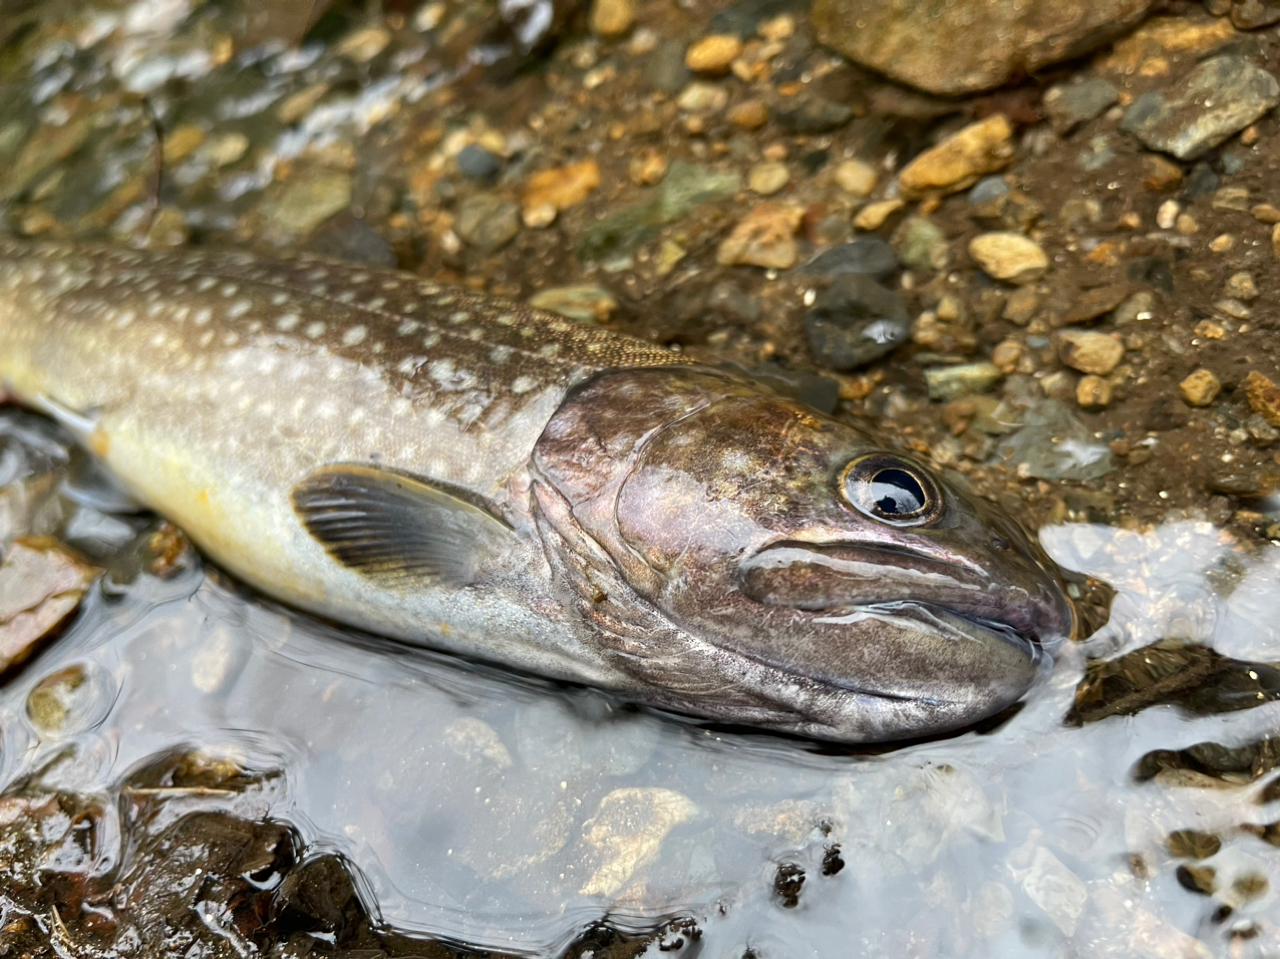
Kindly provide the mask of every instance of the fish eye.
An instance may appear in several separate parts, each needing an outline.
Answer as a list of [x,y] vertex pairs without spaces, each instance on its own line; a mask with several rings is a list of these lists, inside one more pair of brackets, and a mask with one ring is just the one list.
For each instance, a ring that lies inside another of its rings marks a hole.
[[873,454],[852,461],[843,470],[840,481],[841,492],[845,500],[861,513],[891,525],[906,526],[920,525],[936,518],[941,510],[941,494],[931,477],[917,466],[892,455]]

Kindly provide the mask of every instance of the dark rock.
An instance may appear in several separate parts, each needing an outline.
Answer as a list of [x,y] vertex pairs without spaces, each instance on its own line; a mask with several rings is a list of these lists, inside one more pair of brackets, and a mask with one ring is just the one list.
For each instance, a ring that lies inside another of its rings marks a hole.
[[1044,96],[1042,104],[1051,125],[1057,133],[1065,135],[1081,124],[1098,116],[1119,100],[1119,92],[1115,86],[1103,78],[1092,78],[1082,82],[1059,85],[1051,88]]
[[476,144],[469,144],[456,155],[456,162],[460,172],[466,177],[476,180],[491,180],[496,176],[501,167],[501,158],[490,151]]
[[1124,33],[1142,19],[1153,5],[1152,0],[1027,0],[1021,4],[984,2],[922,3],[917,0],[815,0],[812,16],[819,40],[854,61],[903,82],[936,94],[959,95],[996,87],[1017,76],[1032,73],[1049,64],[1078,57]]
[[792,12],[798,13],[807,7],[807,3],[802,0],[744,0],[715,15],[711,21],[707,34],[733,34],[744,40],[754,35],[761,23],[785,13]]
[[881,286],[868,276],[841,275],[819,297],[805,319],[806,331],[812,351],[820,364],[835,370],[852,369],[884,356],[908,338],[910,324],[907,306],[900,295]]
[[1158,432],[1171,430],[1183,427],[1187,424],[1189,417],[1185,406],[1182,402],[1172,399],[1164,399],[1152,404],[1143,420],[1143,428],[1150,431]]
[[1143,283],[1171,294],[1174,290],[1174,285],[1172,265],[1166,259],[1156,256],[1137,257],[1129,263],[1127,270],[1127,277],[1132,281]]
[[332,935],[337,942],[347,939],[367,916],[358,897],[349,867],[341,857],[333,854],[325,854],[301,864],[287,874],[277,890],[271,908],[282,931],[300,931]]
[[1184,182],[1184,195],[1188,198],[1195,198],[1215,194],[1221,184],[1221,178],[1213,169],[1209,163],[1201,161],[1195,164]]
[[759,299],[731,282],[722,281],[715,284],[707,294],[706,309],[744,323],[753,323],[759,320],[762,314],[762,309]]
[[777,868],[774,881],[774,892],[780,903],[786,908],[795,908],[799,902],[799,897],[806,878],[803,868],[797,864],[791,863],[782,863]]
[[1116,283],[1088,290],[1075,297],[1063,316],[1062,322],[1067,325],[1087,322],[1113,310],[1125,300],[1129,291],[1129,283]]
[[864,236],[824,251],[799,269],[801,273],[822,276],[857,275],[870,276],[882,279],[897,271],[901,265],[897,255],[891,246],[880,237]]
[[979,180],[968,192],[967,199],[972,204],[979,204],[1003,196],[1009,192],[1009,186],[1003,177],[996,175],[989,175]]
[[309,238],[304,248],[309,252],[319,255],[347,261],[367,264],[371,266],[391,268],[397,266],[397,258],[388,241],[364,219],[353,214],[349,211],[343,211],[324,222]]
[[1226,54],[1207,59],[1170,87],[1144,94],[1129,107],[1120,127],[1150,148],[1169,153],[1180,159],[1193,159],[1237,133],[1258,119],[1280,102],[1280,85],[1271,74],[1238,55]]
[[774,114],[777,124],[786,131],[797,134],[816,134],[830,132],[844,126],[853,116],[852,107],[816,96],[802,98],[799,102],[785,109],[778,109]]

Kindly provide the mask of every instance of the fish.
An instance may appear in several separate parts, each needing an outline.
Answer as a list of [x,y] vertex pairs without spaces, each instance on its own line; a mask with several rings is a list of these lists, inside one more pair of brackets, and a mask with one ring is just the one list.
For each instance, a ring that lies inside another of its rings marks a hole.
[[349,627],[559,680],[611,690],[622,699],[713,721],[848,743],[891,741],[961,730],[1018,702],[1049,667],[1074,615],[1051,562],[1011,518],[869,434],[734,372],[695,363],[673,350],[538,309],[409,274],[301,254],[278,256],[201,248],[161,251],[0,239],[0,393],[62,423],[138,500],[178,525],[213,563],[274,600]]

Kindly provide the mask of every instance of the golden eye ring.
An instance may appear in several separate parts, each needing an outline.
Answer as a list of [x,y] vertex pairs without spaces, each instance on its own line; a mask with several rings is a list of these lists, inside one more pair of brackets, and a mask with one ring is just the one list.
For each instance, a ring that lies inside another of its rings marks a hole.
[[892,454],[874,453],[851,460],[839,474],[838,490],[845,502],[859,513],[892,526],[911,527],[933,522],[941,516],[943,507],[942,492],[931,476],[917,465]]

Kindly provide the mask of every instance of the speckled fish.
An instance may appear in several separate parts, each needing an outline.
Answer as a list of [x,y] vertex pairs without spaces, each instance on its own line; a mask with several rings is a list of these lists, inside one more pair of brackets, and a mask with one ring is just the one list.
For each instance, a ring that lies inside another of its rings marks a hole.
[[380,634],[617,691],[630,699],[705,717],[844,741],[873,741],[929,734],[970,724],[1015,702],[1031,686],[1048,648],[1069,630],[1071,612],[1047,562],[1015,525],[905,456],[878,446],[867,435],[766,388],[633,338],[409,275],[302,256],[275,260],[240,252],[147,252],[0,241],[0,382],[9,397],[62,420],[139,499],[179,524],[210,558],[246,582],[293,606]]

